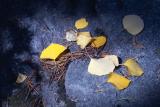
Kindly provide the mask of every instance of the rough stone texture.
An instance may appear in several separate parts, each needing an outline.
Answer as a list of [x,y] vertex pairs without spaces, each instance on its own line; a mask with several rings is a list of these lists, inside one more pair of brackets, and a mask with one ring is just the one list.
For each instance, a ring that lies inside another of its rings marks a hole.
[[[71,63],[68,68],[65,80],[65,85],[66,91],[65,100],[59,99],[60,95],[57,91],[61,88],[54,82],[49,88],[47,83],[42,83],[42,89],[43,99],[46,107],[62,107],[68,105],[66,100],[68,98],[72,101],[76,102],[73,106],[82,107],[136,107],[147,107],[156,106],[160,105],[159,100],[160,95],[159,88],[160,90],[159,82],[160,78],[157,78],[160,73],[160,56],[158,51],[160,47],[160,29],[159,31],[160,23],[160,0],[124,0],[123,8],[118,7],[116,0],[93,0],[92,2],[88,0],[80,0],[77,2],[73,0],[59,0],[59,2],[49,0],[45,0],[45,2],[41,1],[35,3],[31,2],[32,5],[26,9],[22,10],[19,9],[20,13],[26,12],[28,14],[26,15],[14,13],[15,16],[11,14],[11,19],[17,17],[17,23],[7,23],[8,26],[1,29],[1,33],[7,35],[9,39],[4,41],[8,44],[6,50],[3,45],[0,46],[5,53],[0,54],[1,59],[8,58],[2,66],[2,71],[6,71],[15,76],[16,69],[11,72],[10,68],[14,68],[16,64],[14,59],[22,61],[26,58],[26,59],[30,59],[32,56],[32,61],[39,64],[39,55],[42,50],[52,42],[60,43],[64,42],[64,31],[70,28],[74,28],[74,23],[77,19],[82,17],[86,17],[89,22],[89,27],[85,29],[88,30],[94,35],[98,34],[98,32],[104,32],[108,38],[108,42],[104,49],[107,53],[118,55],[123,61],[127,58],[132,57],[136,58],[144,70],[144,75],[139,78],[131,78],[132,84],[126,89],[122,91],[118,91],[111,85],[105,82],[107,78],[105,76],[99,77],[91,75],[87,72],[87,67],[89,62],[89,58],[84,60],[78,60]],[[139,41],[144,45],[145,49],[137,49],[132,46],[132,36],[125,31],[122,26],[122,18],[128,14],[136,14],[142,17],[144,21],[145,27],[144,31],[138,36]],[[3,90],[10,90],[10,83],[14,79],[8,80],[6,79],[8,75],[1,73],[3,78],[0,79],[0,82],[3,83],[1,90],[0,88],[1,93],[6,92]],[[23,8],[24,3],[21,3],[19,8],[17,3],[13,9]],[[70,50],[73,51],[77,49],[77,45],[73,45]],[[95,91],[103,88],[104,92],[96,93]],[[116,72],[124,71],[124,69],[120,67]],[[10,64],[9,68],[6,67],[5,64]],[[48,76],[44,76],[46,82],[47,78],[48,80]],[[32,11],[29,15],[27,12]],[[2,35],[1,40],[5,37]],[[5,80],[10,81],[8,82],[4,82]],[[5,85],[4,83],[9,84],[9,85]],[[10,17],[10,14],[6,16]],[[13,36],[10,38],[9,35]],[[8,8],[11,10],[13,8]]]

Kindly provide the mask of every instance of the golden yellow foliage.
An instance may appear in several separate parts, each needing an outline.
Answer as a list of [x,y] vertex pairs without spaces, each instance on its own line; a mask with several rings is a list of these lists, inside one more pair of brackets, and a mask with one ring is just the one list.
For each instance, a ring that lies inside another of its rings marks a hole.
[[64,52],[67,48],[59,44],[54,44],[56,43],[50,45],[45,49],[43,50],[40,56],[40,59],[49,59],[56,60],[61,53]]
[[82,29],[88,26],[88,23],[85,18],[82,18],[78,20],[75,22],[75,27],[78,29]]
[[134,59],[130,58],[131,59],[126,60],[123,64],[127,69],[130,75],[135,76],[141,76],[143,74],[143,70],[142,69],[139,65]]
[[115,89],[122,90],[128,87],[131,81],[131,80],[128,79],[124,77],[119,74],[113,72],[109,74],[108,77],[108,78],[107,82],[110,83],[116,87],[117,88]]
[[93,38],[94,39],[92,43],[91,44],[92,47],[98,48],[102,46],[106,43],[106,39],[107,40],[105,36],[100,36]]

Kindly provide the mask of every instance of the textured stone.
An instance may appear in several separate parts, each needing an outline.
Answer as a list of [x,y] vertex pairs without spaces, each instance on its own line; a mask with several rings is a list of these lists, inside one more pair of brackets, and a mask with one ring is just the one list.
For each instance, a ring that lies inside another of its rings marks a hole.
[[[158,106],[160,105],[159,101],[160,93],[159,78],[157,78],[159,65],[160,61],[159,57],[155,54],[155,50],[160,47],[160,12],[160,0],[121,0],[125,2],[122,9],[118,8],[116,4],[116,0],[94,0],[96,5],[88,0],[78,0],[81,2],[74,2],[66,5],[67,1],[72,1],[70,0],[61,0],[57,3],[53,2],[51,4],[48,0],[41,6],[35,6],[35,4],[31,7],[37,7],[37,10],[33,9],[34,11],[32,16],[26,16],[20,17],[19,22],[22,28],[24,28],[31,32],[32,36],[28,35],[21,35],[24,33],[17,33],[12,30],[10,34],[14,37],[21,37],[23,38],[18,38],[18,42],[16,39],[11,40],[11,46],[7,46],[8,48],[3,52],[11,52],[7,50],[13,49],[13,55],[8,54],[6,53],[1,55],[1,60],[8,59],[2,64],[3,70],[6,73],[12,73],[8,67],[3,65],[11,64],[11,61],[14,56],[20,55],[23,51],[22,47],[25,48],[25,52],[30,51],[32,57],[34,62],[39,63],[39,53],[48,45],[53,42],[60,43],[64,42],[63,38],[65,38],[64,31],[74,26],[74,22],[79,18],[86,16],[89,23],[87,30],[92,32],[93,36],[98,34],[96,33],[100,31],[104,33],[108,36],[108,42],[104,49],[106,52],[119,56],[123,61],[129,57],[135,57],[138,61],[144,70],[144,75],[139,78],[131,78],[132,84],[126,89],[122,91],[117,91],[111,84],[105,83],[106,77],[98,77],[91,75],[87,72],[88,59],[75,61],[70,64],[67,71],[65,84],[67,97],[76,102],[77,107],[121,107],[145,107]],[[137,49],[132,46],[132,36],[125,32],[122,26],[122,17],[128,14],[137,14],[141,16],[144,21],[145,27],[144,31],[138,36],[139,41],[144,45],[145,49]],[[56,99],[60,96],[57,92],[60,87],[55,83],[50,87],[46,84],[42,84],[42,91],[43,97],[47,107],[59,107],[66,106],[65,101],[61,100],[57,103]],[[5,74],[3,72],[1,77],[3,77],[0,82],[3,83],[0,89],[0,93],[5,93],[5,89],[10,90],[11,85],[7,81],[13,81],[8,79],[9,74]],[[104,90],[104,92],[96,93],[97,83],[101,84],[98,88]],[[24,54],[18,59],[23,59],[23,57],[28,57],[28,54]],[[72,51],[78,48],[75,44],[71,48]],[[124,68],[120,68],[117,72],[124,72]],[[17,32],[20,32],[19,27],[17,27]],[[10,33],[10,29],[6,31]],[[14,26],[10,26],[11,28],[16,27]],[[19,36],[13,36],[17,34]],[[12,65],[11,68],[15,68]],[[48,28],[45,27],[47,24]],[[91,3],[93,5],[88,5]],[[57,8],[52,8],[55,6]],[[1,45],[0,47],[4,49]]]

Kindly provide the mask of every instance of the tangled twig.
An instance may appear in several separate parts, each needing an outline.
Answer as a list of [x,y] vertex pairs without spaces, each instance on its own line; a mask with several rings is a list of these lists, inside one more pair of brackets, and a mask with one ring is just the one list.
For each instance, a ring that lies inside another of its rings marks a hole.
[[22,86],[22,90],[19,91],[17,96],[24,98],[25,101],[29,101],[29,103],[30,103],[32,107],[38,107],[36,106],[41,107],[45,106],[43,104],[42,97],[39,91],[40,91],[40,84],[36,82],[35,81],[36,78],[34,77],[38,77],[37,76],[34,71],[33,71],[31,75],[29,77],[28,75]]
[[95,49],[91,47],[87,47],[86,49],[75,51],[77,52],[70,52],[63,55],[56,61],[45,60],[41,60],[43,68],[46,69],[52,73],[50,78],[51,82],[53,80],[58,81],[63,80],[65,76],[66,70],[68,63],[72,61],[77,59],[84,58],[92,56],[94,56],[94,55],[96,51]]

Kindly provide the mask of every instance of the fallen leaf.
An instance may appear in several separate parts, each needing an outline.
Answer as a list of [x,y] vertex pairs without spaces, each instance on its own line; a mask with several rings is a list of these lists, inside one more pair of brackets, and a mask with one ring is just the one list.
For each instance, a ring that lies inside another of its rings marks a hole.
[[78,20],[75,22],[75,27],[78,29],[82,29],[88,26],[88,23],[85,18],[82,18]]
[[66,32],[66,40],[69,41],[76,41],[77,39],[77,31],[76,31],[72,29],[67,31]]
[[97,38],[96,36],[91,44],[92,47],[98,48],[102,46],[106,43],[106,37],[104,36],[98,36]]
[[126,29],[130,34],[135,35],[139,34],[144,28],[144,23],[142,19],[140,19],[142,18],[136,15],[126,15],[123,19],[123,25],[124,29]]
[[91,39],[91,35],[90,32],[79,32],[78,34],[77,41],[77,45],[81,45],[80,46],[83,50],[90,42],[92,38]]
[[55,44],[50,44],[47,48],[43,50],[40,56],[40,59],[49,59],[56,60],[60,54],[66,50],[67,48],[59,44],[57,44],[53,43]]
[[128,79],[116,73],[113,72],[109,74],[108,77],[108,78],[107,82],[112,84],[112,85],[116,87],[116,89],[121,90],[122,90],[128,87],[131,81],[131,80]]
[[97,59],[91,58],[91,60],[88,67],[88,72],[94,75],[96,75],[100,76],[108,74],[112,72],[113,72],[113,71],[115,68],[115,66],[111,60],[106,60],[106,58],[101,58]]
[[26,80],[27,76],[21,73],[19,73],[17,78],[16,83],[19,83],[17,84],[24,82]]
[[123,64],[127,69],[130,75],[135,76],[140,76],[144,73],[142,69],[136,61],[137,60],[135,60],[131,58],[129,59],[127,59]]
[[111,60],[114,64],[115,66],[119,66],[119,63],[118,56],[114,55],[107,55],[104,57],[108,60]]

